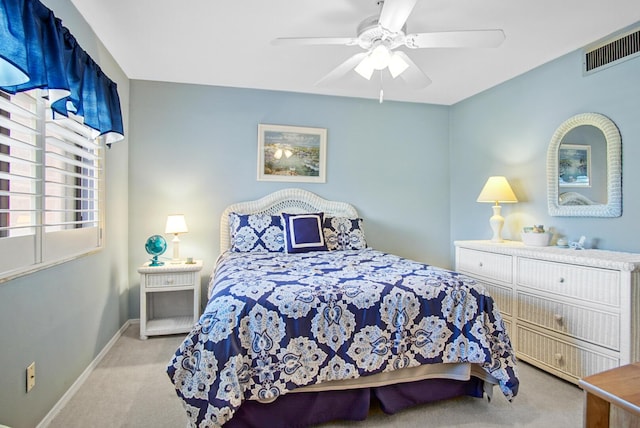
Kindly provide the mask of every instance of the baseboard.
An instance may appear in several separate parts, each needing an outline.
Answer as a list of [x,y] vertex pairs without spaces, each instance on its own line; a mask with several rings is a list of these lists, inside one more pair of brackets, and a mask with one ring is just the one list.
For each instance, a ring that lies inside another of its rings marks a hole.
[[139,319],[131,319],[126,321],[123,325],[114,335],[88,366],[53,407],[44,418],[35,428],[47,428],[53,419],[61,410],[81,387],[91,373],[105,356],[128,327],[133,324],[139,323]]

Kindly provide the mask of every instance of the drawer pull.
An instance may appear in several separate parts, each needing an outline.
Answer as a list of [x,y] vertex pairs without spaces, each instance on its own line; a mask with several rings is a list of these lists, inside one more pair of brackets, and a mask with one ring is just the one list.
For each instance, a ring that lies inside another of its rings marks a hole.
[[169,285],[173,284],[174,283],[174,279],[172,278],[167,278],[165,281],[166,284]]
[[559,283],[564,283],[565,281],[566,280],[562,277],[559,278]]
[[559,314],[555,314],[554,317],[555,321],[559,324],[562,324],[563,322],[563,316]]
[[557,364],[560,364],[563,358],[562,354],[560,353],[556,353],[555,355],[554,353],[554,358]]
[[483,266],[483,262],[479,262],[479,264],[478,264],[481,269]]

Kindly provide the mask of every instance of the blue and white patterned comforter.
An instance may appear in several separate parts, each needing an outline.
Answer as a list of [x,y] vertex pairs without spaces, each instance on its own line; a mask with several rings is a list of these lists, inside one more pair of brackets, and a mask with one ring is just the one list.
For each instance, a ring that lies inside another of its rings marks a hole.
[[509,400],[517,394],[518,382],[514,354],[500,314],[493,301],[482,286],[466,276],[370,249],[296,254],[272,253],[224,253],[216,266],[211,295],[203,315],[177,351],[167,370],[193,426],[204,427],[219,426],[230,419],[243,400],[271,400],[298,387],[332,380],[354,378],[423,364],[464,362],[477,363],[499,381],[500,389]]

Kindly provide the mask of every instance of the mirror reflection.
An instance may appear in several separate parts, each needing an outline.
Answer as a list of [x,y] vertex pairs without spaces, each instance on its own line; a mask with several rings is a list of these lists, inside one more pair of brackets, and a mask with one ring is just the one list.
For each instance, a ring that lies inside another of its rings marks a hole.
[[550,143],[547,156],[548,194],[549,215],[564,216],[616,217],[621,215],[621,143],[619,131],[613,122],[605,116],[594,113],[585,113],[573,117],[564,122],[555,132]]
[[598,204],[607,204],[607,163],[606,154],[607,144],[603,132],[595,126],[589,125],[582,125],[571,129],[563,138],[558,149],[558,201],[559,205]]

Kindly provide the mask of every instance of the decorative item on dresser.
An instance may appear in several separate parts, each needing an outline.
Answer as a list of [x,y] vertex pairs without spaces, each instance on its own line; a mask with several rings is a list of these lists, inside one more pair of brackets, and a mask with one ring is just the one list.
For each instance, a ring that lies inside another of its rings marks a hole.
[[488,241],[456,241],[456,270],[474,278],[485,286],[498,305],[515,349],[517,357],[562,378],[575,383],[581,378],[636,361],[640,359],[640,254],[598,250],[575,250],[553,247],[525,247],[522,242],[508,241],[501,244],[494,244]]
[[506,178],[501,176],[491,176],[487,181],[477,199],[477,202],[489,203],[493,203],[493,214],[490,219],[490,223],[493,233],[491,241],[498,243],[503,241],[501,233],[504,223],[504,219],[501,215],[501,207],[498,203],[516,203],[518,201]]
[[159,266],[146,263],[137,269],[140,274],[140,339],[146,339],[152,335],[163,335],[189,332],[200,316],[200,272],[203,266],[202,261],[194,260],[188,263],[174,263]]

